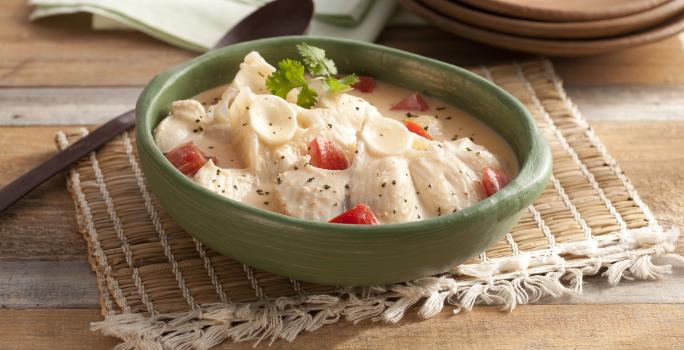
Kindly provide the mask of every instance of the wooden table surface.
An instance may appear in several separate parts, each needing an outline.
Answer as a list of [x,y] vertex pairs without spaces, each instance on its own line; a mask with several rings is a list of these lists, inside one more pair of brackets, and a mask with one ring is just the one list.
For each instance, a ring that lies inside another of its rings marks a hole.
[[[29,23],[25,0],[1,0],[0,4],[0,187],[54,153],[53,136],[60,129],[72,130],[84,125],[98,124],[132,106],[142,86],[160,70],[193,57],[192,53],[169,46],[135,32],[91,32],[87,15],[78,15]],[[452,316],[447,308],[435,319],[420,321],[412,314],[395,326],[366,323],[355,326],[342,322],[299,337],[293,344],[278,341],[274,349],[436,348],[596,348],[665,348],[684,347],[684,269],[676,269],[674,275],[655,282],[627,282],[610,289],[602,278],[590,278],[584,294],[520,307],[509,314],[485,306],[465,315]],[[659,43],[599,57],[552,60],[569,93],[664,226],[684,227],[684,41],[673,38]],[[117,340],[88,330],[90,322],[100,319],[95,279],[86,262],[86,247],[77,230],[72,203],[66,191],[63,176],[57,176],[0,216],[0,349],[104,349],[113,347]],[[378,42],[460,65],[486,64],[524,59],[525,55],[494,49],[463,40],[431,27],[390,27],[383,32]],[[249,349],[252,344],[225,344],[225,348]],[[679,242],[678,253],[684,253],[684,244]]]

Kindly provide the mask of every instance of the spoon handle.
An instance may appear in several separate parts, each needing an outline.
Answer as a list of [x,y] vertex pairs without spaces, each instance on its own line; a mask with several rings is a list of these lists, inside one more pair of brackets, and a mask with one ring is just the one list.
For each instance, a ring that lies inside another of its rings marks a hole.
[[117,135],[127,130],[135,125],[135,112],[131,110],[114,118],[64,150],[57,153],[36,167],[0,189],[0,212],[1,212],[35,188],[65,168],[65,164],[71,164],[83,157],[93,150],[98,148]]

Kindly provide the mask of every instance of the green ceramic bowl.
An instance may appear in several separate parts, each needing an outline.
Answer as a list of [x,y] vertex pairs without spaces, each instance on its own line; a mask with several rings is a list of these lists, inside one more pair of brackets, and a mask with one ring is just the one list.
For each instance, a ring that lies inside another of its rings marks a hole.
[[[254,267],[292,278],[310,282],[350,286],[383,284],[410,280],[443,272],[477,254],[500,239],[517,221],[521,213],[542,191],[550,175],[552,161],[549,148],[523,105],[508,93],[476,75],[458,67],[410,53],[372,44],[338,39],[292,36],[246,42],[208,53],[157,76],[144,90],[137,103],[137,142],[142,168],[150,187],[166,211],[189,233],[214,250]],[[156,147],[152,134],[153,129],[167,114],[172,101],[190,97],[204,90],[229,82],[237,71],[239,63],[248,52],[256,49],[272,64],[284,58],[299,57],[294,46],[302,42],[323,48],[337,64],[340,71],[371,75],[380,80],[410,88],[444,100],[469,112],[499,132],[512,147],[521,165],[518,176],[499,192],[475,205],[451,215],[411,223],[370,226],[343,225],[309,221],[254,208],[218,195],[194,183],[173,168]]]

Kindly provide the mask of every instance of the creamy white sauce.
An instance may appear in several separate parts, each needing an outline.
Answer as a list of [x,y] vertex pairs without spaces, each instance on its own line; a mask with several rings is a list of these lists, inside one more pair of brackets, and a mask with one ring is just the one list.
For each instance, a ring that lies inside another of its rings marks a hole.
[[[413,116],[417,114],[418,118],[409,118],[422,126],[428,126],[428,133],[437,141],[452,140],[467,137],[475,143],[484,147],[500,158],[504,171],[510,176],[517,174],[518,166],[517,159],[511,148],[502,137],[485,124],[462,110],[438,99],[422,95],[430,108],[424,112],[410,111]],[[353,89],[349,94],[363,98],[377,108],[382,115],[402,122],[407,119],[406,115],[407,111],[390,110],[392,106],[414,91],[413,90],[382,82],[377,82],[375,88],[372,93],[364,93]]]
[[[518,165],[513,152],[503,139],[487,126],[463,111],[440,100],[423,96],[430,108],[424,112],[390,110],[392,106],[414,91],[379,81],[371,94],[353,90],[344,94],[326,95],[322,90],[318,105],[308,110],[295,105],[291,95],[285,101],[264,91],[264,77],[271,73],[273,68],[255,53],[249,53],[232,83],[207,90],[190,100],[173,102],[170,115],[155,129],[155,138],[162,153],[188,141],[193,141],[206,156],[213,158],[192,178],[195,182],[217,193],[256,207],[313,220],[326,221],[361,201],[368,205],[383,223],[407,222],[451,213],[471,205],[484,198],[481,182],[481,168],[486,165],[501,169],[511,178],[517,173]],[[341,171],[318,169],[308,164],[308,142],[318,136],[333,140],[347,156],[351,167]],[[434,140],[429,141],[407,131],[402,122],[407,119],[407,113],[411,114],[409,119],[426,128]]]

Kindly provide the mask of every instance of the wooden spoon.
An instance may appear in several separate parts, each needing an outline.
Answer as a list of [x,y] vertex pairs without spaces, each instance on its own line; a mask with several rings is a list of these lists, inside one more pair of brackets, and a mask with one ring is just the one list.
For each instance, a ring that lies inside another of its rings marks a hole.
[[[67,148],[61,151],[4,187],[0,191],[0,213],[39,185],[121,133],[135,126],[135,111],[131,110],[116,117],[98,128],[88,135]],[[308,27],[313,15],[313,0],[276,0],[261,7],[245,18],[224,35],[215,45],[212,49],[216,49],[240,42],[269,37],[303,34]]]

